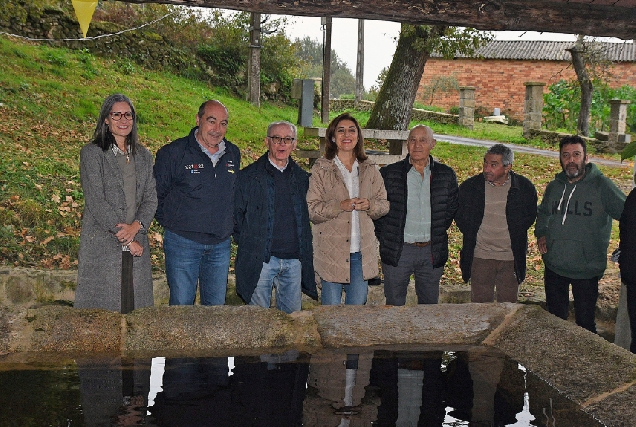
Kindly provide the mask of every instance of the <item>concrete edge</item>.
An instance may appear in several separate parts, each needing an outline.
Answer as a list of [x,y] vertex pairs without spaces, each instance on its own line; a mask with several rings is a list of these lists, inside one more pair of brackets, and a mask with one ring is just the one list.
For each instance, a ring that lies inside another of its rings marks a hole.
[[484,340],[482,344],[496,348],[521,364],[600,421],[607,425],[631,425],[636,417],[636,409],[633,404],[633,400],[636,395],[636,355],[601,338],[571,323],[558,318],[535,306],[519,306],[509,312],[503,322]]

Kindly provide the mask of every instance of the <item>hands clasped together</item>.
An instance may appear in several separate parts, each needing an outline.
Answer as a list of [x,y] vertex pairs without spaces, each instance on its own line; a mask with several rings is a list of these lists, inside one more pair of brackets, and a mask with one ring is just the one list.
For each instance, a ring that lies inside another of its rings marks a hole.
[[365,198],[352,198],[341,201],[340,205],[341,209],[345,211],[350,212],[354,210],[363,211],[369,210],[370,206],[369,200]]
[[141,224],[135,220],[132,224],[119,223],[115,226],[120,230],[115,234],[115,236],[121,244],[129,246],[130,251],[131,255],[136,256],[141,256],[143,253],[143,246],[138,242],[134,240],[134,239],[138,232],[141,228]]

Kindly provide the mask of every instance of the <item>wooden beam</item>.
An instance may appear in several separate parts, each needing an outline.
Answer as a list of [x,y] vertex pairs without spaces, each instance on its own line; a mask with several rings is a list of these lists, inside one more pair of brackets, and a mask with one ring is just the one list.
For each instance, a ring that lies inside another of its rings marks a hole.
[[471,27],[482,30],[546,31],[594,36],[611,36],[629,40],[633,39],[636,32],[636,2],[632,0],[599,1],[531,0],[379,0],[367,1],[331,0],[125,0],[130,3],[158,3],[239,10],[269,14],[282,14],[304,16],[327,16],[347,18],[381,20],[415,24],[436,24]]

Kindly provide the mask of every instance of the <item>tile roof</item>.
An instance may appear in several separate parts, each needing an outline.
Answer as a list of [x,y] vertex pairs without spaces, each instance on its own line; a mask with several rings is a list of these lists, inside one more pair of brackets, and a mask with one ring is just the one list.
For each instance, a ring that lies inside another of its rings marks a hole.
[[[552,61],[571,61],[570,53],[566,50],[574,45],[574,41],[526,41],[514,40],[510,41],[500,40],[494,40],[487,45],[480,48],[472,55],[466,55],[458,54],[454,58],[470,58],[481,57],[485,59],[541,60]],[[619,62],[636,62],[636,43],[626,43],[596,42],[608,55],[607,59]],[[430,56],[438,58],[442,58],[441,54],[435,52]]]

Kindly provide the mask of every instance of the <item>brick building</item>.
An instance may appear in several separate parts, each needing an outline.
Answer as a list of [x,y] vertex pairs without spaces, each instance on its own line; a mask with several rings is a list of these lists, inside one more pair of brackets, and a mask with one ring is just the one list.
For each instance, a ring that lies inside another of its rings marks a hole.
[[[533,81],[546,83],[545,92],[551,84],[563,79],[568,80],[576,78],[571,62],[571,55],[566,49],[571,48],[575,42],[531,41],[494,41],[476,51],[472,57],[459,56],[452,59],[445,59],[435,54],[427,61],[416,99],[423,104],[430,104],[430,95],[426,98],[427,88],[433,79],[440,76],[455,76],[460,86],[475,86],[475,94],[476,108],[482,107],[491,115],[494,108],[499,108],[501,113],[519,120],[523,119],[525,92],[524,82]],[[614,62],[612,69],[611,87],[619,87],[625,85],[636,87],[636,43],[599,43],[607,53],[607,58]],[[433,105],[448,109],[459,104],[459,95],[458,91],[442,92],[438,91],[434,94]]]

